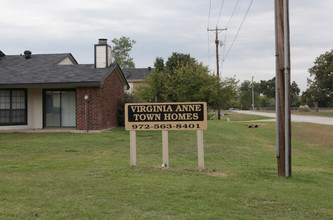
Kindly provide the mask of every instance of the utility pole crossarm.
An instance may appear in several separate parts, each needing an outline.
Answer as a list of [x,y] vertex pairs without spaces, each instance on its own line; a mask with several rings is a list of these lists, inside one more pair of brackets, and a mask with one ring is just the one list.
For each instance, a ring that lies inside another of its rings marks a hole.
[[228,29],[226,28],[224,29],[220,29],[216,27],[215,29],[211,29],[207,28],[207,31],[216,31],[214,32],[219,31],[224,31]]

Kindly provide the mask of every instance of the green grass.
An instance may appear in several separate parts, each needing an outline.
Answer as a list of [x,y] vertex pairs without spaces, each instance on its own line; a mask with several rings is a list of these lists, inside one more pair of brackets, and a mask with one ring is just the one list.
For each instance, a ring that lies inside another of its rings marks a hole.
[[328,117],[333,117],[333,110],[324,110],[322,111],[316,112],[314,111],[306,112],[292,111],[291,114],[299,115],[310,116]]
[[[272,119],[271,117],[261,116],[256,115],[242,114],[234,113],[231,111],[221,111],[221,120],[223,121],[227,121],[229,117],[229,121],[244,121],[259,120]],[[216,120],[217,118],[217,116],[215,115],[211,117],[213,118],[211,119]]]
[[[330,110],[322,110],[318,112],[316,112],[312,110],[308,112],[301,112],[297,110],[292,110],[291,113],[293,115],[297,115],[310,116],[327,117],[333,117],[333,111],[332,109]],[[275,113],[275,110],[266,110],[268,111],[264,111],[264,112]]]
[[230,122],[213,120],[208,122],[208,130],[204,132],[205,154],[205,164],[206,172],[197,172],[196,131],[169,131],[169,160],[171,168],[165,170],[153,168],[162,164],[161,132],[137,132],[137,167],[129,167],[129,133],[122,128],[116,128],[109,132],[97,134],[49,133],[0,133],[0,219],[333,219],[333,194],[332,190],[333,174],[333,126],[293,123],[292,158],[292,177],[287,179],[277,176],[277,164],[275,154],[275,123],[259,123],[259,128],[247,128],[248,122]]

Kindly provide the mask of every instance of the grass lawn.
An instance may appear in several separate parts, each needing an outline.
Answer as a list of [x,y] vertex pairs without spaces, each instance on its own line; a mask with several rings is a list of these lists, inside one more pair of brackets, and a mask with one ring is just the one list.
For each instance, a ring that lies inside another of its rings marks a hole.
[[205,164],[206,172],[198,172],[196,131],[169,131],[169,160],[171,168],[163,170],[154,167],[162,164],[161,132],[137,132],[137,167],[129,167],[129,133],[122,128],[117,128],[105,133],[76,134],[72,133],[0,133],[0,219],[333,219],[333,126],[329,126],[300,123],[292,123],[292,177],[287,179],[277,176],[277,164],[275,154],[275,124],[270,122],[259,123],[259,128],[247,128],[248,122],[208,120],[208,130],[204,132],[205,154]]
[[226,121],[227,121],[227,118],[229,118],[229,120],[233,122],[236,121],[245,121],[258,120],[273,119],[275,118],[269,117],[256,115],[240,114],[232,112],[226,111],[222,113],[224,113],[224,116],[221,116],[221,120]]
[[[316,112],[312,110],[308,112],[301,112],[297,110],[292,110],[291,113],[293,115],[297,115],[310,116],[327,117],[333,117],[333,111],[332,109],[330,110],[321,110],[318,112]],[[269,111],[263,111],[266,112],[275,113],[275,111],[271,110],[267,110]]]
[[291,114],[299,115],[310,116],[328,117],[333,117],[333,110],[321,110],[323,111],[316,112],[314,111],[306,112],[292,111]]

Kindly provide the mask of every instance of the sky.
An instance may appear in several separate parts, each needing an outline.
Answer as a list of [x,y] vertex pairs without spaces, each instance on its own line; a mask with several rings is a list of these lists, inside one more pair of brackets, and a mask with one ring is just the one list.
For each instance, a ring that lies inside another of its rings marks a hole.
[[[254,81],[269,80],[275,76],[275,41],[274,0],[123,0],[119,1],[111,0],[59,0],[55,1],[39,0],[0,0],[1,5],[0,22],[0,50],[7,55],[15,55],[22,54],[26,50],[31,50],[33,54],[64,53],[71,53],[80,64],[89,64],[94,62],[94,44],[98,43],[98,38],[106,38],[112,47],[111,39],[125,36],[136,41],[130,54],[133,58],[137,68],[143,68],[153,66],[156,58],[161,56],[166,61],[173,52],[189,54],[198,61],[208,66],[212,72],[216,73],[215,32],[208,32],[206,28],[213,29],[217,28],[227,30],[219,31],[218,37],[221,42],[219,49],[220,61],[220,76],[225,77],[236,77],[239,81],[250,80],[254,76]],[[291,80],[296,82],[303,92],[307,87],[308,69],[312,67],[316,58],[320,55],[333,48],[333,30],[332,26],[333,14],[333,1],[327,0],[291,0],[289,4],[290,12],[291,72]]]

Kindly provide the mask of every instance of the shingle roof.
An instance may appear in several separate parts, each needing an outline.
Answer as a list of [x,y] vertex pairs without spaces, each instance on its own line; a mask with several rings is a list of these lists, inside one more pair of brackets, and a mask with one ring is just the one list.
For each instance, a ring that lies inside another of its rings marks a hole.
[[[58,65],[59,62],[67,58],[74,59],[71,54],[67,53],[65,54],[32,54],[31,59],[25,59],[24,54],[23,56],[17,55],[12,55],[2,56],[0,62],[0,87],[29,86],[61,85],[101,85],[109,74],[117,67],[121,70],[116,62],[107,68],[94,68],[94,65],[79,64],[67,65]],[[122,72],[121,76],[125,79]],[[126,80],[123,81],[127,84]]]
[[123,72],[127,80],[143,80],[143,79],[151,74],[152,70],[151,68],[125,68],[124,67]]

